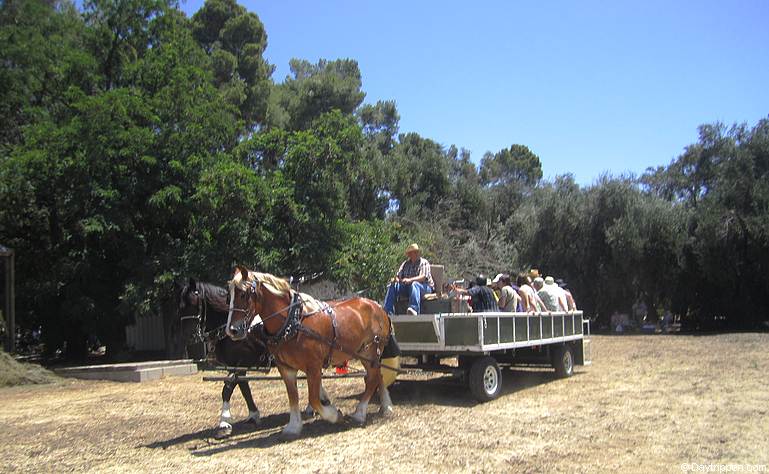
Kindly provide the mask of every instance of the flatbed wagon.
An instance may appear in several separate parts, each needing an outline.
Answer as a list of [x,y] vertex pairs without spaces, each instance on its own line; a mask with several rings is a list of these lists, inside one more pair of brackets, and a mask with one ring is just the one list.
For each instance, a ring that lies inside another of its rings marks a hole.
[[[566,377],[573,375],[574,365],[590,365],[590,333],[589,320],[584,319],[582,311],[567,312],[515,313],[451,313],[408,315],[396,315],[392,317],[395,333],[403,356],[416,358],[416,363],[401,365],[405,369],[415,369],[427,371],[452,373],[465,381],[473,395],[480,401],[492,400],[500,395],[502,376],[500,366],[512,366],[517,365],[554,367],[557,376]],[[444,359],[457,359],[457,365],[444,364]]]

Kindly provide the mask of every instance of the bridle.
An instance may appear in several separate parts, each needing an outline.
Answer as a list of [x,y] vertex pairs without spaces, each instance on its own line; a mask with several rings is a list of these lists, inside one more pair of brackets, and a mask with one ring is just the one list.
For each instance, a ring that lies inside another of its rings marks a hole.
[[[252,312],[250,304],[245,308],[235,308],[234,305],[229,309],[234,313],[239,312],[244,314],[244,324],[249,331],[257,327],[261,326],[261,332],[264,333],[264,324],[265,322],[278,316],[282,316],[284,312],[291,311],[294,307],[304,305],[302,298],[293,298],[294,290],[290,290],[290,304],[280,309],[265,317],[261,317],[258,312]],[[261,297],[261,288],[262,282],[257,280],[253,282],[247,282],[250,287],[247,291],[249,303],[252,297]],[[255,316],[259,316],[261,320],[260,322],[251,327],[253,320]]]
[[[208,308],[207,297],[205,290],[201,291],[197,289],[192,292],[197,298],[197,305],[198,311],[196,315],[180,316],[181,321],[193,319],[197,321],[197,325],[195,333],[190,336],[190,340],[194,343],[201,342],[216,342],[223,339],[227,336],[224,330],[227,324],[225,324],[206,332]],[[185,295],[190,293],[188,291]]]

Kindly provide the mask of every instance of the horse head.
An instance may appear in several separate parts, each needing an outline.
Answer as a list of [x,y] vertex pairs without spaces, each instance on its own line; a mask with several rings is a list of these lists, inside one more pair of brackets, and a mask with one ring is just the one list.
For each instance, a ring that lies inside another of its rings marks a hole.
[[262,289],[260,281],[249,279],[249,271],[244,267],[236,265],[232,278],[229,282],[229,312],[225,330],[228,336],[234,341],[245,339],[250,328],[262,322],[260,314],[262,305]]
[[203,311],[202,298],[196,281],[191,277],[186,283],[175,283],[174,291],[176,295],[177,305],[177,311],[180,321],[183,336],[185,341],[192,341],[203,329]]

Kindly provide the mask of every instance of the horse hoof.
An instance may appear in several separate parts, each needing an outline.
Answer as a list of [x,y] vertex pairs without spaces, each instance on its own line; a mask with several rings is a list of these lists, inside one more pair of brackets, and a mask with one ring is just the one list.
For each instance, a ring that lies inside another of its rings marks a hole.
[[311,405],[308,405],[304,411],[302,412],[303,418],[307,419],[312,418],[314,417],[316,413],[312,407]]
[[214,434],[214,438],[217,439],[223,439],[228,437],[231,436],[232,432],[232,427],[233,426],[230,425],[226,426],[219,426],[216,430]]
[[359,426],[361,426],[365,425],[366,420],[365,416],[361,417],[360,416],[356,416],[356,414],[353,414],[349,416],[350,420],[355,424]]
[[393,415],[394,414],[394,410],[392,406],[382,406],[380,409],[380,414],[384,417],[389,417]]
[[302,431],[298,431],[283,429],[281,433],[280,437],[285,440],[292,440],[296,439],[300,436],[301,432]]

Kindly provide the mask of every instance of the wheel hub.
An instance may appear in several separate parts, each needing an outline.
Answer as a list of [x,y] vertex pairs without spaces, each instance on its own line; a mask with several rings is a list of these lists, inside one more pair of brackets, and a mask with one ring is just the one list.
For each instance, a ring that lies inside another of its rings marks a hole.
[[566,373],[569,374],[572,372],[573,368],[573,362],[571,352],[567,350],[567,351],[564,352],[563,359],[563,365]]
[[484,372],[483,381],[485,391],[489,394],[493,394],[496,390],[499,382],[497,372],[493,366],[487,366]]

